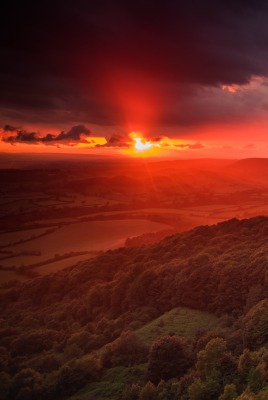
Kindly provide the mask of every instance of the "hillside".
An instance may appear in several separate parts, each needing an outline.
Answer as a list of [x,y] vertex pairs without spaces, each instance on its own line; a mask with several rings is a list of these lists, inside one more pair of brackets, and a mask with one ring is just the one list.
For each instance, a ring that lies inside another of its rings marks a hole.
[[226,169],[231,175],[241,179],[242,180],[262,181],[266,185],[268,173],[268,160],[265,158],[249,158],[245,159],[239,160],[230,165],[227,165]]
[[[96,390],[115,368],[123,368],[124,381],[106,398],[143,398],[140,391],[157,391],[159,379],[152,372],[151,364],[154,345],[158,343],[156,335],[148,357],[148,326],[160,326],[160,333],[167,338],[176,338],[178,334],[185,336],[187,352],[191,353],[186,362],[184,372],[179,372],[174,376],[167,374],[162,378],[167,382],[165,389],[169,394],[172,390],[168,378],[184,376],[190,368],[188,379],[176,381],[176,398],[196,400],[218,399],[228,385],[234,385],[237,396],[247,389],[258,397],[268,381],[266,352],[256,353],[268,340],[268,308],[267,301],[268,277],[268,217],[258,217],[241,221],[234,219],[212,226],[201,226],[187,232],[169,237],[156,244],[148,246],[123,248],[105,253],[65,270],[6,289],[1,292],[1,395],[1,399],[66,399],[88,384]],[[223,360],[217,371],[224,379],[209,375],[200,366],[200,353],[219,350],[218,360]],[[179,322],[175,307],[187,307],[189,326],[196,317],[196,324],[188,337],[179,329],[174,332],[174,325]],[[238,366],[246,347],[251,360],[254,378],[248,376],[249,372],[241,372]],[[133,382],[141,386],[136,397],[124,394]],[[210,322],[220,317],[220,324],[202,324],[202,312]],[[215,384],[209,396],[208,382],[212,379]],[[222,370],[223,366],[237,372],[230,375]],[[148,378],[153,382],[151,389],[145,385]],[[126,368],[131,368],[129,375],[125,378]],[[202,391],[203,396],[194,393]],[[249,354],[255,350],[254,357]]]

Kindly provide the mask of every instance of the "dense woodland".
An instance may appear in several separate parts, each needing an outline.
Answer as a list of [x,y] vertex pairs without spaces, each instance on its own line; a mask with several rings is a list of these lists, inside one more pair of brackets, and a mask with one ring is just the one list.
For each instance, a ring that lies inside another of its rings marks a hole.
[[[126,247],[104,253],[94,258],[57,273],[16,285],[1,291],[1,302],[0,359],[1,377],[0,400],[73,399],[206,400],[233,400],[268,399],[268,298],[268,217],[240,220],[234,219],[212,226],[200,226],[188,232],[167,237],[158,243],[140,247]],[[200,329],[192,340],[176,336],[173,332],[158,338],[149,347],[137,334],[138,329],[176,307],[182,307],[209,312],[219,317],[219,324],[211,331]],[[113,374],[128,376],[119,383],[107,384],[107,378]],[[105,390],[100,392],[106,378]]]

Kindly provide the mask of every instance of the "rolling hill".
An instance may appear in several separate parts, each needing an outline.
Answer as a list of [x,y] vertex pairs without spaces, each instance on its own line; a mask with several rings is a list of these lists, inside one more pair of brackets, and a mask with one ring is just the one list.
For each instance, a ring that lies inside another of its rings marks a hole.
[[[116,388],[111,384],[111,394],[107,386],[107,398],[122,398],[133,383],[140,387],[137,400],[146,386],[153,345],[163,336],[168,338],[184,336],[185,345],[191,354],[187,378],[182,385],[180,376],[176,395],[183,399],[218,399],[226,389],[226,385],[234,385],[237,396],[247,389],[257,396],[265,389],[268,375],[264,352],[256,353],[268,340],[268,309],[267,300],[268,278],[268,217],[258,217],[250,219],[240,220],[234,219],[211,226],[201,226],[187,232],[168,237],[156,244],[140,247],[122,248],[104,253],[99,256],[57,273],[16,285],[1,291],[1,328],[0,332],[1,370],[1,399],[67,399],[79,390],[85,391],[89,384],[98,393],[97,387],[103,383],[115,368],[120,368],[123,381]],[[222,380],[201,371],[199,359],[202,351],[208,352],[213,343],[223,358],[218,372],[223,376],[223,365],[232,366],[236,372]],[[256,354],[251,366],[259,377],[249,378],[249,371],[243,375],[239,369],[245,349]],[[209,378],[216,382],[211,395],[207,395]],[[194,393],[202,388],[205,397],[199,397]],[[88,393],[88,398],[106,398],[105,396],[94,397]],[[166,390],[171,393],[168,380]],[[148,344],[152,346],[148,357]]]

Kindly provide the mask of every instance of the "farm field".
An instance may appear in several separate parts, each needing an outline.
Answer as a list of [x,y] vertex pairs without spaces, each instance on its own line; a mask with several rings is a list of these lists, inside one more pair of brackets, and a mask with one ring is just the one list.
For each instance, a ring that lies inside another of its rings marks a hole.
[[95,253],[90,254],[88,253],[83,255],[70,257],[59,261],[55,261],[51,263],[49,263],[35,269],[36,272],[40,275],[47,275],[51,273],[54,273],[61,270],[66,268],[72,266],[81,261],[87,260],[96,255]]
[[[6,267],[11,270],[9,274],[4,275],[0,279],[3,283],[5,277],[9,280],[16,277],[15,271],[20,268],[29,269],[36,265],[33,269],[39,274],[46,274],[70,266],[79,261],[90,258],[90,253],[98,251],[102,251],[122,246],[124,246],[126,238],[141,235],[145,233],[161,231],[170,227],[168,225],[143,219],[117,220],[81,222],[71,224],[54,229],[49,233],[42,236],[25,241],[21,243],[13,244],[19,239],[24,240],[36,234],[36,236],[46,232],[39,229],[35,230],[10,233],[6,235],[2,234],[5,245],[4,251],[8,253],[2,253],[0,260],[1,269],[0,276],[4,271]],[[7,243],[14,243],[8,246]]]
[[41,229],[36,229],[22,230],[13,232],[9,232],[0,234],[0,251],[1,253],[1,248],[5,248],[9,245],[11,245],[20,242],[31,240],[35,239],[34,238],[44,234],[48,231],[44,228],[39,228]]
[[230,218],[246,218],[261,214],[268,215],[268,186],[263,176],[264,172],[262,168],[251,176],[250,173],[241,177],[241,166],[240,162],[218,160],[194,161],[175,161],[147,162],[146,169],[143,161],[97,162],[89,159],[88,164],[78,165],[66,161],[52,169],[49,164],[41,169],[0,170],[0,177],[3,183],[0,189],[0,281],[5,283],[9,280],[30,278],[38,274],[46,274],[56,271],[93,256],[97,252],[123,246],[127,243],[132,246],[147,244],[161,239],[166,235],[191,229],[199,225],[211,225]]
[[84,251],[88,251],[105,250],[123,245],[126,237],[139,235],[148,232],[154,232],[167,229],[168,225],[141,219],[129,219],[124,220],[95,221],[85,222],[80,222],[57,228],[56,230],[47,235],[34,239],[26,243],[17,244],[10,247],[5,247],[6,250],[12,250],[23,253],[29,251],[31,252],[36,251],[41,251],[40,261],[55,255],[55,253],[62,254],[71,250],[75,252]]

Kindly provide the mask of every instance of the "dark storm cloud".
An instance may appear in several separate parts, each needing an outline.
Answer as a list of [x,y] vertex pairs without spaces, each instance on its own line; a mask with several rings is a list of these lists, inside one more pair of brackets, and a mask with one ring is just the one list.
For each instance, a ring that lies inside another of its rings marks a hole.
[[69,131],[65,132],[63,131],[59,134],[56,136],[51,135],[53,134],[47,134],[43,139],[42,137],[42,142],[47,143],[45,142],[62,141],[71,141],[69,142],[77,141],[81,141],[82,137],[83,136],[87,136],[90,134],[90,130],[88,129],[83,125],[79,125],[72,127]]
[[65,132],[63,131],[57,135],[54,135],[48,132],[45,136],[41,136],[38,132],[28,132],[22,129],[18,129],[13,127],[7,124],[3,129],[3,134],[1,140],[5,142],[13,144],[20,143],[35,144],[39,144],[56,145],[60,143],[64,143],[66,145],[71,145],[74,143],[83,142],[84,138],[90,136],[90,130],[83,125],[79,125],[72,127],[69,131]]
[[102,145],[98,144],[97,143],[96,147],[103,147],[122,148],[129,148],[130,146],[130,141],[129,137],[121,134],[115,133],[111,135],[107,141],[108,142]]
[[[74,120],[106,125],[124,124],[126,116],[112,89],[120,85],[120,76],[125,73],[128,80],[135,79],[142,73],[144,81],[140,83],[142,98],[150,77],[150,87],[159,99],[163,97],[168,105],[181,99],[180,109],[183,115],[184,98],[195,98],[194,86],[218,86],[222,84],[245,84],[254,76],[265,76],[268,71],[268,5],[266,1],[219,0],[211,1],[190,0],[183,2],[176,0],[168,0],[163,3],[147,0],[111,1],[105,0],[91,1],[79,0],[75,2],[59,0],[55,2],[49,1],[18,3],[14,8],[12,3],[6,3],[0,28],[1,42],[0,92],[1,119],[8,119],[43,122],[47,120],[58,122]],[[158,122],[181,123],[182,117],[164,111]],[[202,123],[210,119],[217,119],[217,114],[206,113],[205,118],[200,109],[200,114],[195,113],[195,124]],[[189,124],[193,115],[189,113],[184,123]],[[173,87],[180,87],[175,93]]]
[[18,128],[15,127],[7,124],[7,125],[4,126],[3,129],[4,132],[14,132],[18,131]]
[[22,130],[18,130],[15,135],[5,136],[2,137],[2,141],[7,142],[12,144],[19,143],[25,143],[29,144],[33,143],[35,144],[41,142],[41,140],[36,132],[29,132]]

